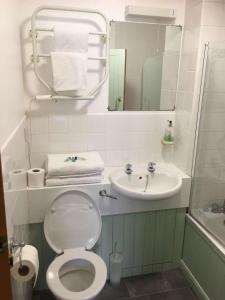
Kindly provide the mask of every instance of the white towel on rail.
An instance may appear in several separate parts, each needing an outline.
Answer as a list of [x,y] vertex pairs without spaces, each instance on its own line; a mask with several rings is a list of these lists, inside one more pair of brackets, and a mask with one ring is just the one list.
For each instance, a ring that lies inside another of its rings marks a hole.
[[66,26],[60,27],[62,26],[56,26],[54,27],[55,47],[55,51],[67,51],[72,52],[87,53],[88,49],[88,32],[83,31],[79,31],[79,32],[70,27]]
[[[83,174],[84,175],[92,173],[101,173],[104,169],[104,163],[99,153],[97,152],[79,152],[81,153],[58,154],[48,154],[47,163],[47,177],[54,176],[66,176],[73,175],[71,176],[79,175]],[[77,157],[79,158],[75,161],[68,160],[69,157]]]
[[68,91],[81,91],[86,89],[87,61],[87,54],[83,53],[63,52],[51,52],[52,71],[53,75],[53,84],[55,92]]

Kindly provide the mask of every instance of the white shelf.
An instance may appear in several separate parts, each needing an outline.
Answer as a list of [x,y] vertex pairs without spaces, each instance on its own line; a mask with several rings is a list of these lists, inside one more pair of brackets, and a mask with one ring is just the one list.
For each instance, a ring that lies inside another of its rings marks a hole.
[[161,143],[164,145],[174,145],[175,143],[175,141],[168,142],[168,141],[161,140]]

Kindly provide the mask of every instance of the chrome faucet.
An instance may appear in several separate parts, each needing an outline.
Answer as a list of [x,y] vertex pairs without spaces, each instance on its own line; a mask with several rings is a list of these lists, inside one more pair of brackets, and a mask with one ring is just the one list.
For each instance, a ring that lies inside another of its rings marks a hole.
[[107,193],[108,192],[104,189],[99,191],[99,195],[102,197],[105,197],[117,200],[118,198],[117,197]]
[[153,174],[155,171],[155,167],[156,163],[152,162],[149,162],[147,167],[147,171]]
[[212,205],[212,209],[211,209],[213,213],[224,213],[225,215],[225,199],[222,206],[221,206],[217,203],[213,203]]
[[125,169],[125,173],[129,175],[132,174],[133,170],[132,169],[132,164],[128,163],[127,165],[126,163]]

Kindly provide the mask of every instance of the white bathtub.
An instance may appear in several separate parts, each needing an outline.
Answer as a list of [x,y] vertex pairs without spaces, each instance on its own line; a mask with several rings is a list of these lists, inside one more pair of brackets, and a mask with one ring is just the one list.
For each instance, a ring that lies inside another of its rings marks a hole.
[[192,216],[188,216],[195,224],[210,240],[219,250],[221,252],[225,255],[225,214],[223,213],[214,213],[210,211],[211,210],[206,211],[202,209],[198,209],[192,212],[193,218]]

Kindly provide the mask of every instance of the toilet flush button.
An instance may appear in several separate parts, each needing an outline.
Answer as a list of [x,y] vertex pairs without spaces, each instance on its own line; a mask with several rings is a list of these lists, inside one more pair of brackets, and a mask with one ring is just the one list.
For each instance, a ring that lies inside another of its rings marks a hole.
[[93,208],[93,204],[89,204],[89,208],[92,209]]
[[53,206],[51,209],[51,213],[55,213],[55,208]]

